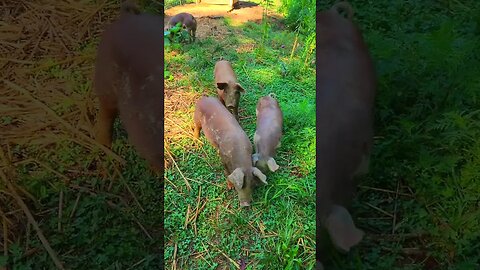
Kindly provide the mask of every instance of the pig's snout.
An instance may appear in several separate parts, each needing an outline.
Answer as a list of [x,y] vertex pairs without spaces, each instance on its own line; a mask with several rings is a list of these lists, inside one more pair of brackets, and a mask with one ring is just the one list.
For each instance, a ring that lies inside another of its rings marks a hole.
[[241,201],[240,204],[241,207],[249,207],[250,206],[250,202],[246,201]]

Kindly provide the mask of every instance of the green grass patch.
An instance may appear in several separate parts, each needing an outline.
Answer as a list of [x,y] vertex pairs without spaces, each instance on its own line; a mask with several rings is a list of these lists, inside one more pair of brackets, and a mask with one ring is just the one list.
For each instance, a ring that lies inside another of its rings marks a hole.
[[[255,130],[255,108],[259,98],[273,92],[277,97],[284,114],[284,134],[277,158],[281,169],[268,177],[269,185],[257,188],[253,196],[253,205],[251,210],[240,209],[236,192],[227,190],[225,175],[217,152],[208,142],[202,132],[201,139],[204,144],[191,149],[192,142],[176,145],[171,149],[182,174],[174,167],[166,171],[165,206],[165,250],[166,268],[171,268],[175,256],[176,266],[182,269],[235,269],[230,259],[238,263],[242,260],[252,269],[313,269],[315,244],[315,69],[309,64],[304,64],[300,50],[296,50],[290,60],[295,33],[268,27],[268,38],[263,38],[264,25],[249,23],[235,28],[226,20],[222,20],[219,27],[226,27],[235,34],[227,36],[220,40],[208,37],[191,44],[185,44],[178,52],[166,51],[166,65],[175,65],[179,76],[167,84],[167,88],[187,86],[181,90],[216,95],[213,72],[215,62],[222,57],[231,62],[239,80],[246,91],[240,98],[240,123],[252,141]],[[193,213],[204,204],[195,221],[185,223],[187,212]],[[304,45],[304,37],[299,35],[299,43]],[[192,118],[192,110],[183,118]],[[184,176],[192,189],[187,189]]]
[[[479,157],[480,131],[478,108],[479,78],[479,19],[480,6],[478,1],[439,1],[435,2],[415,1],[402,2],[382,1],[353,1],[352,5],[355,11],[354,20],[362,29],[375,63],[379,82],[376,104],[375,144],[369,176],[361,180],[361,185],[389,190],[394,193],[361,188],[354,209],[357,225],[367,231],[367,238],[348,256],[335,255],[332,262],[326,265],[338,269],[477,269],[479,265],[480,216],[478,196],[480,189]],[[334,2],[322,3],[321,9],[329,8]],[[407,194],[396,196],[398,183],[398,193]]]

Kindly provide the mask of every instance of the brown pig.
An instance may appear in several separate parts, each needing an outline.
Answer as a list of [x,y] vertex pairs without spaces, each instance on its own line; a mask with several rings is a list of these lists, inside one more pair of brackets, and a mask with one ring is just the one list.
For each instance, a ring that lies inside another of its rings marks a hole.
[[221,101],[234,116],[237,121],[239,120],[238,114],[238,110],[240,98],[240,92],[244,92],[243,87],[238,83],[237,78],[233,70],[231,63],[225,60],[221,60],[216,63],[214,71],[215,82],[218,89],[217,90],[218,96]]
[[162,77],[163,69],[163,53],[162,46],[163,42],[161,32],[162,17],[145,14],[138,14],[126,3],[122,9],[120,18],[107,27],[103,33],[98,47],[93,86],[100,103],[100,109],[95,128],[96,140],[109,148],[112,142],[112,131],[115,118],[119,115],[128,134],[129,139],[141,156],[147,160],[153,169],[160,173],[163,163],[163,81]]
[[267,184],[265,175],[257,168],[252,166],[251,156],[252,154],[252,146],[248,137],[233,116],[220,102],[217,98],[211,97],[201,97],[196,104],[194,115],[194,123],[195,127],[194,134],[194,138],[199,138],[202,128],[206,137],[212,145],[218,149],[222,163],[223,163],[227,177],[227,186],[230,190],[233,186],[236,189],[241,207],[249,206],[252,200],[252,191],[254,187],[260,183]]
[[195,40],[197,25],[197,24],[196,20],[192,14],[182,12],[175,15],[171,18],[170,19],[165,29],[167,30],[173,27],[178,23],[182,23],[182,27],[187,30],[192,40],[195,41]]
[[274,158],[276,152],[276,148],[280,146],[280,140],[282,135],[283,115],[278,103],[271,95],[262,97],[258,102],[256,108],[257,124],[256,131],[254,135],[254,141],[256,152],[252,157],[254,166],[260,169],[263,173],[274,172],[279,168]]
[[[317,83],[318,87],[316,99],[317,107],[317,173],[317,223],[327,230],[335,247],[340,251],[347,252],[363,238],[364,233],[356,227],[349,212],[346,208],[352,199],[355,187],[354,176],[368,171],[368,163],[373,141],[373,110],[376,87],[376,78],[372,61],[367,47],[357,26],[352,22],[353,10],[347,2],[336,3],[331,9],[317,13]],[[321,242],[320,235],[323,230],[317,224],[317,246]],[[339,14],[342,10],[347,12],[347,18]],[[317,259],[320,258],[321,249],[317,247]]]

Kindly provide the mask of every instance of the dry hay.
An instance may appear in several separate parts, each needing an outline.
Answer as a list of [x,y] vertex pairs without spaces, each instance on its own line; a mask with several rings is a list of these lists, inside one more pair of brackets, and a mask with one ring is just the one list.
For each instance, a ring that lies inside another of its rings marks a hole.
[[[123,160],[95,142],[92,137],[93,115],[95,115],[96,102],[91,92],[91,81],[96,48],[85,47],[86,43],[90,43],[98,37],[104,25],[118,15],[119,7],[114,1],[102,1],[98,3],[82,2],[70,0],[62,1],[45,0],[31,1],[0,1],[1,19],[0,26],[0,101],[0,152],[3,153],[0,165],[0,172],[3,176],[0,185],[0,216],[2,220],[3,228],[0,239],[0,245],[4,251],[26,230],[25,211],[19,208],[18,198],[36,200],[16,183],[16,170],[25,164],[33,164],[31,173],[53,173],[62,181],[68,182],[80,175],[91,175],[100,174],[95,161],[105,168],[108,164],[97,156],[100,148],[119,161]],[[82,154],[90,155],[92,171],[85,164],[85,156],[72,156],[67,165],[59,162],[57,154],[61,152],[68,152],[72,144],[80,146]],[[19,195],[6,187],[9,182],[15,187]],[[63,166],[62,170],[58,168],[59,164]]]
[[[171,154],[171,148],[176,146],[183,147],[186,138],[193,140],[195,140],[193,136],[193,119],[194,105],[201,95],[201,94],[191,91],[186,91],[185,87],[178,87],[178,88],[170,86],[168,82],[166,82],[164,92],[164,120],[164,133],[165,155],[168,160],[165,164],[166,168],[168,168],[175,157]],[[174,78],[178,78],[175,74]]]

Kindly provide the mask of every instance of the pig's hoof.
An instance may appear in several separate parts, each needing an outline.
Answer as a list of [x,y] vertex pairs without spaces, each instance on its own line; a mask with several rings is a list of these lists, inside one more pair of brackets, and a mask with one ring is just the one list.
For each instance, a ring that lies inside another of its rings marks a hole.
[[228,190],[232,190],[234,187],[234,185],[230,182],[227,180],[227,188]]

